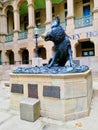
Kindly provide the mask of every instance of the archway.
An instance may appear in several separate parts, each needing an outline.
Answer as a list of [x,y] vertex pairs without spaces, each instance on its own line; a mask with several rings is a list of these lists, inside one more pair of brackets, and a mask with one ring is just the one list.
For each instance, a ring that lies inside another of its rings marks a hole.
[[28,2],[25,0],[24,1],[19,3],[19,7],[20,19],[20,28],[22,31],[27,30],[28,22]]
[[14,64],[14,52],[11,50],[7,50],[6,54],[7,54],[9,64]]
[[6,21],[5,25],[4,29],[5,27],[6,33],[11,34],[13,33],[14,25],[14,21],[13,10],[13,6],[12,5],[8,5],[4,7],[6,8],[3,9],[4,12],[3,13],[7,16],[5,20]]
[[90,56],[94,56],[95,54],[94,43],[89,40],[85,41],[79,41],[79,42],[76,46],[76,57],[80,57],[83,56],[81,57]]
[[38,51],[39,57],[43,58],[41,59],[46,59],[46,49],[44,47],[40,47]]
[[22,64],[29,64],[29,53],[27,49],[24,49],[22,52]]
[[10,6],[7,12],[7,30],[8,34],[14,33],[13,32],[14,26],[14,22],[13,18],[14,20],[13,15],[13,8]]
[[[38,57],[43,58],[41,59],[46,59],[46,49],[43,47],[38,47]],[[34,50],[35,56],[36,58],[36,47]]]

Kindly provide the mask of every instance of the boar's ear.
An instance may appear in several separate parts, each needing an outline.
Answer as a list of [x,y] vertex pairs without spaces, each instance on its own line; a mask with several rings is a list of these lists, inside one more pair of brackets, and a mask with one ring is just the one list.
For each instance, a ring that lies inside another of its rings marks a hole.
[[58,26],[59,26],[60,22],[59,16],[58,15],[55,19],[55,20],[52,21],[51,26],[52,28]]
[[56,18],[57,25],[58,24],[59,26],[60,22],[60,19],[58,15]]

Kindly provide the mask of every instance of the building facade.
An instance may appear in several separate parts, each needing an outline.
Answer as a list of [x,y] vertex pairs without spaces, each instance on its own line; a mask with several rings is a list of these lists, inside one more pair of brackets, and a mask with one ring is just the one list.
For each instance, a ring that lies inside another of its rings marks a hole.
[[[13,65],[26,64],[31,65],[32,59],[33,58],[35,57],[36,53],[36,47],[34,33],[34,27],[37,25],[39,29],[38,46],[38,51],[39,55],[43,60],[43,64],[48,62],[48,61],[51,57],[53,53],[53,43],[51,42],[46,42],[40,37],[42,33],[43,33],[49,29],[51,21],[59,14],[60,18],[61,25],[64,29],[67,34],[69,35],[73,52],[73,58],[76,59],[83,59],[83,63],[87,61],[88,61],[87,64],[91,63],[89,64],[94,68],[98,65],[97,61],[98,57],[98,7],[98,1],[96,0],[1,0],[0,5],[0,62],[1,66],[4,65]],[[95,61],[95,66],[91,65],[93,61],[94,63]]]

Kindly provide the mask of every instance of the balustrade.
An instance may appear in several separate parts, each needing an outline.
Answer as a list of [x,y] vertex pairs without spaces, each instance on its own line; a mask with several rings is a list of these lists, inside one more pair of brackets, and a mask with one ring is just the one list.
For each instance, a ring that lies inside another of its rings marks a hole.
[[87,16],[84,16],[79,18],[75,18],[75,28],[78,28],[87,26],[91,26],[93,23],[93,16],[91,15]]

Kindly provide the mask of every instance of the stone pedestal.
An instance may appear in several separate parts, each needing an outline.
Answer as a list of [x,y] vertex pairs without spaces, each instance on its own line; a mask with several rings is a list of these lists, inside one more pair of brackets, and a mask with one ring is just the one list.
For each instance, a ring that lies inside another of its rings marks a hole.
[[28,98],[20,102],[20,118],[24,120],[33,122],[34,121],[38,118],[39,118],[40,114],[40,107],[39,100],[35,99],[32,99]]
[[[92,75],[91,70],[89,70],[87,71],[82,73],[78,73],[60,74],[11,74],[10,86],[12,89],[13,83],[15,87],[16,85],[14,84],[23,84],[23,93],[18,93],[16,90],[16,93],[12,91],[11,94],[11,108],[18,109],[19,109],[19,105],[21,101],[24,97],[27,98],[28,98],[30,94],[31,99],[32,98],[38,98],[40,101],[40,110],[41,116],[43,116],[51,118],[58,120],[63,120],[63,121],[75,119],[87,116],[88,114],[89,116],[91,101],[93,92],[92,87]],[[22,85],[17,85],[18,87]]]
[[42,58],[32,58],[32,67],[38,66],[42,66]]

